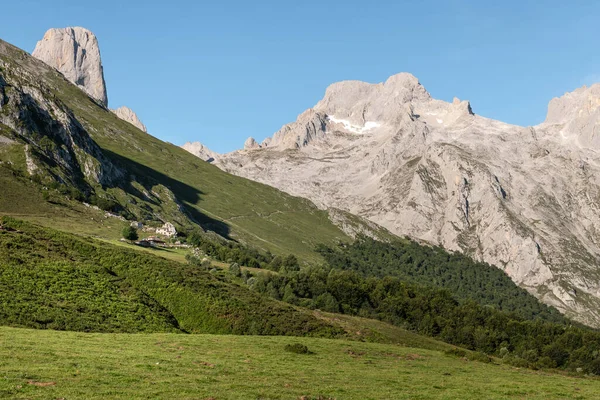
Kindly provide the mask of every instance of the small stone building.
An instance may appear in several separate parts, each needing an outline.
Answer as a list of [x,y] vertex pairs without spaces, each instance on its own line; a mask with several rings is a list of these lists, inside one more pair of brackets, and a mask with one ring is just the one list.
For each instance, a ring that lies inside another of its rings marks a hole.
[[173,224],[167,222],[161,227],[156,229],[156,233],[162,235],[169,237],[177,236],[177,232]]

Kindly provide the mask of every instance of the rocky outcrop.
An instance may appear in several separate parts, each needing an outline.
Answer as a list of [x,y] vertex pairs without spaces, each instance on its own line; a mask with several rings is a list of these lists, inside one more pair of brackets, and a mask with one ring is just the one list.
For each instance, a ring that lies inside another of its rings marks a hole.
[[546,119],[542,127],[560,137],[563,142],[575,143],[583,147],[588,148],[596,149],[600,148],[600,84],[596,84],[590,87],[583,87],[578,89],[559,98],[554,98],[550,102]]
[[220,156],[216,164],[227,171],[274,186],[291,194],[308,198],[323,208],[337,208],[368,219],[399,235],[405,235],[466,253],[501,268],[516,282],[543,300],[582,322],[600,327],[600,156],[597,136],[600,116],[599,85],[581,89],[550,102],[547,120],[539,126],[524,128],[474,115],[469,102],[456,99],[451,103],[433,99],[412,74],[398,74],[379,84],[351,81],[334,84],[327,89],[323,99],[273,136],[267,145],[253,151],[240,151]]
[[42,39],[38,42],[32,55],[59,71],[70,81],[82,89],[93,98],[106,107],[108,103],[107,94],[98,42],[96,36],[88,30],[80,27],[70,27],[59,29],[51,29],[47,31]]
[[244,149],[247,150],[256,149],[260,147],[259,145],[254,138],[250,137],[245,141],[244,145]]
[[[25,156],[28,172],[33,175],[39,175],[43,179],[61,183],[68,183],[83,190],[89,190],[96,185],[114,185],[124,176],[124,172],[110,161],[68,107],[55,96],[50,96],[52,88],[17,63],[4,61],[5,56],[12,51],[7,44],[0,42],[0,82],[0,86],[10,87],[10,91],[6,91],[0,117],[0,124],[8,128],[19,141],[25,144]],[[35,59],[36,63],[48,68]],[[39,69],[40,65],[33,66]],[[42,73],[47,73],[42,69]]]
[[187,142],[181,147],[187,151],[193,154],[203,160],[207,162],[212,163],[221,156],[217,153],[209,149],[205,146],[199,142]]
[[136,127],[144,132],[147,132],[146,126],[140,120],[135,112],[126,106],[122,106],[112,111],[121,119],[130,123]]

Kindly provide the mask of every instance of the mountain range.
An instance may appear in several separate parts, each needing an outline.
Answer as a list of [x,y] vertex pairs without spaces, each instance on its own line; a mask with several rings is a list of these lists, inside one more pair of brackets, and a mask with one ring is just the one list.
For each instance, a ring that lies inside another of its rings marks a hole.
[[546,120],[537,126],[521,127],[475,115],[469,102],[455,99],[450,103],[434,99],[412,74],[400,73],[377,85],[352,80],[336,83],[328,87],[322,100],[260,144],[252,138],[247,139],[243,150],[221,155],[211,155],[213,164],[228,172],[276,187],[290,194],[307,198],[323,209],[340,209],[374,222],[397,235],[406,236],[467,254],[503,269],[514,281],[542,300],[581,322],[598,326],[600,322],[600,180],[600,158],[597,150],[600,142],[600,84],[578,89],[550,102]]
[[[80,213],[85,202],[97,203],[109,214],[156,224],[171,222],[181,231],[199,224],[205,229],[278,254],[294,253],[307,260],[319,260],[313,249],[316,244],[343,241],[359,233],[382,238],[395,234],[460,252],[503,269],[521,287],[580,322],[600,327],[599,242],[599,162],[596,150],[600,104],[600,85],[579,89],[550,102],[547,119],[536,127],[519,127],[475,115],[469,102],[456,99],[451,103],[433,99],[415,77],[404,72],[376,85],[357,81],[338,82],[328,87],[322,100],[262,143],[250,137],[242,150],[219,155],[199,143],[186,143],[181,149],[145,134],[145,127],[133,111],[125,107],[110,111],[97,37],[81,27],[49,30],[33,52],[33,57],[1,41],[0,123],[4,162],[45,187],[56,187],[67,199],[43,195]],[[37,213],[19,212],[39,223]],[[78,218],[64,217],[74,224],[82,224]]]

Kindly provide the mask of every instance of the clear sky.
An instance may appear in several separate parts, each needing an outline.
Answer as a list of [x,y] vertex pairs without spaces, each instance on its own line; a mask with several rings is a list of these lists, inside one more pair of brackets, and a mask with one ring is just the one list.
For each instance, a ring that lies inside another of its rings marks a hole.
[[330,82],[351,79],[378,83],[397,72],[411,72],[435,98],[451,101],[454,96],[470,100],[475,113],[519,125],[534,125],[543,121],[549,99],[584,85],[600,81],[600,1],[513,0],[449,1],[371,1],[285,0],[274,1],[112,0],[16,0],[1,2],[0,38],[31,52],[47,29],[52,27],[83,26],[93,31],[99,38],[111,109],[125,104],[136,111],[153,135],[179,145],[187,141],[200,141],[213,150],[224,152],[240,148],[249,135],[261,141],[320,100]]

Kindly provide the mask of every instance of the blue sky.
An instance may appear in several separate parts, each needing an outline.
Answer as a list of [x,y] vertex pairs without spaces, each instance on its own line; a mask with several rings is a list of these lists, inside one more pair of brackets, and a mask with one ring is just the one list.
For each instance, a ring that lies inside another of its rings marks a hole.
[[178,145],[197,140],[220,153],[241,147],[248,135],[262,141],[319,100],[330,83],[348,78],[380,83],[393,74],[406,71],[414,74],[435,98],[451,101],[454,96],[470,100],[475,113],[519,125],[535,125],[544,119],[548,100],[583,85],[600,81],[600,2],[592,1],[375,1],[312,1],[250,1],[132,0],[74,1],[18,0],[2,4],[1,38],[31,52],[48,27],[85,26],[99,37],[108,91],[110,108],[126,105],[135,110],[153,135]]

